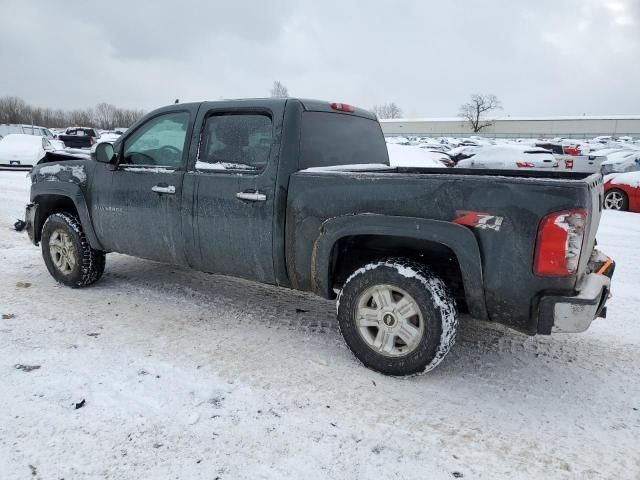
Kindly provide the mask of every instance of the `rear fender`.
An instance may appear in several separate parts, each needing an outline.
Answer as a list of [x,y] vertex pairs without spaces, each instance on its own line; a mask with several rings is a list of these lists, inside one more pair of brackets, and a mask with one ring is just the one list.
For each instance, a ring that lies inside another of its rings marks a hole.
[[484,296],[482,264],[479,246],[473,233],[466,227],[444,221],[423,219],[411,217],[401,217],[372,214],[359,214],[336,217],[326,220],[320,228],[320,234],[314,244],[312,258],[312,287],[314,292],[328,299],[331,287],[330,270],[331,255],[335,244],[342,238],[359,235],[373,235],[403,237],[424,240],[439,243],[451,249],[457,257],[464,285],[466,301],[471,315],[479,319],[488,319]]

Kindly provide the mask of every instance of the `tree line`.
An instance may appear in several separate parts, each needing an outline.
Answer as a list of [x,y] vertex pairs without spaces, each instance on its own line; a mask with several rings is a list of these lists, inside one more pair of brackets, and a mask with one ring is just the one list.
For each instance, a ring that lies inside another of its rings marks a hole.
[[[64,128],[70,126],[85,126],[108,130],[118,127],[129,127],[145,114],[144,110],[136,109],[124,109],[105,102],[99,103],[93,108],[68,110],[45,108],[32,106],[19,97],[13,96],[0,97],[0,124],[25,124],[42,126],[50,128]],[[468,121],[472,130],[477,133],[493,124],[484,118],[493,111],[501,108],[501,101],[493,94],[473,94],[470,102],[461,105],[459,116]],[[402,109],[393,102],[388,104],[374,105],[371,110],[380,119],[402,118],[403,114]],[[275,81],[270,93],[272,97],[288,97],[288,89],[279,81]]]
[[97,104],[94,108],[68,110],[47,108],[32,106],[19,97],[13,96],[0,97],[0,124],[21,124],[36,125],[51,128],[63,128],[71,126],[83,126],[109,130],[118,127],[129,127],[146,113],[142,110],[120,108],[105,102]]

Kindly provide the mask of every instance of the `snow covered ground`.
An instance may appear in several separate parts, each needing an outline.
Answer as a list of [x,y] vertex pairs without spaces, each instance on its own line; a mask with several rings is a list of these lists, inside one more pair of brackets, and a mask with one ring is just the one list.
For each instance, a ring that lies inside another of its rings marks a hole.
[[586,334],[532,338],[467,319],[451,353],[435,372],[413,379],[386,378],[359,365],[344,345],[335,322],[334,304],[311,296],[113,254],[108,256],[106,275],[93,287],[76,291],[57,285],[46,271],[37,248],[29,243],[26,234],[13,232],[9,226],[22,215],[29,191],[25,172],[0,172],[0,476],[3,480],[33,478],[50,479],[127,478],[246,479],[441,479],[640,478],[640,323],[639,214],[605,211],[599,235],[600,248],[618,261],[608,319],[598,320]]

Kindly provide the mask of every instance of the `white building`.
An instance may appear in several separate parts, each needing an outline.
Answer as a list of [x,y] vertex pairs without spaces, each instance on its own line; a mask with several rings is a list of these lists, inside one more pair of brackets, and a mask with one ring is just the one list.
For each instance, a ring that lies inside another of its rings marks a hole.
[[[589,138],[603,135],[640,137],[640,115],[606,115],[604,116],[570,116],[548,117],[504,117],[496,118],[491,126],[483,128],[478,135],[503,138],[516,137],[556,137]],[[438,137],[443,136],[452,136],[456,137],[474,135],[468,122],[458,116],[451,118],[390,119],[380,121],[384,135],[408,135]]]

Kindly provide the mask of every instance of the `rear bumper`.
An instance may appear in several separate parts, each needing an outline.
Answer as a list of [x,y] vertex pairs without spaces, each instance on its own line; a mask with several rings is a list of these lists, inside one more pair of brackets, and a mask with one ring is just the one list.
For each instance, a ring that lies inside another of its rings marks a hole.
[[583,279],[576,296],[545,296],[541,298],[539,306],[539,326],[547,326],[540,333],[574,333],[583,332],[587,330],[595,318],[606,316],[606,303],[609,297],[611,280],[615,264],[610,260],[603,269],[597,271],[601,273],[590,273]]

